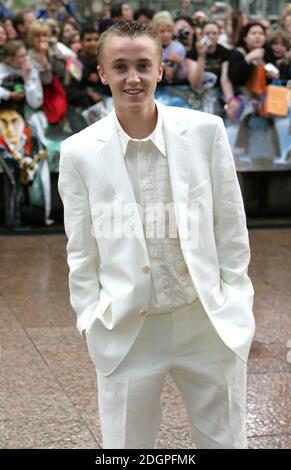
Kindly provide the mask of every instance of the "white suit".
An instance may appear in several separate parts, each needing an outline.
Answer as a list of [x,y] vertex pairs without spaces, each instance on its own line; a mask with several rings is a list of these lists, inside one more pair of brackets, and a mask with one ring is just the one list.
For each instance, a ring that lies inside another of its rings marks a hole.
[[[71,303],[77,314],[77,328],[88,333],[94,323],[95,345],[90,351],[95,365],[105,375],[111,374],[125,356],[134,342],[144,323],[149,302],[149,276],[145,276],[143,267],[150,264],[144,238],[110,238],[96,239],[94,235],[94,208],[97,203],[111,204],[117,195],[123,203],[134,203],[135,199],[121,152],[120,142],[112,114],[71,137],[62,143],[60,168],[59,189],[64,205],[65,228],[68,238],[68,256]],[[186,215],[179,208],[190,202],[199,202],[199,216],[194,225],[199,227],[198,241],[192,248],[190,243],[181,249],[200,300],[214,327],[225,344],[246,362],[254,329],[254,321],[252,313],[253,289],[247,272],[250,256],[243,204],[232,157],[222,120],[216,116],[184,109],[168,107],[158,104],[159,110],[162,114],[169,166],[178,231]],[[189,209],[187,216],[188,223],[194,215]],[[137,210],[135,223],[142,225]]]

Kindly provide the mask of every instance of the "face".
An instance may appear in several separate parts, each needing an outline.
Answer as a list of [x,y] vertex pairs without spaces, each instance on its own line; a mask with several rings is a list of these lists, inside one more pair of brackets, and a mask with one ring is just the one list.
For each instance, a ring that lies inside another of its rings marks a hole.
[[265,35],[264,31],[261,27],[257,25],[258,26],[252,26],[245,37],[244,40],[248,49],[251,50],[263,47],[263,46],[265,42]]
[[172,41],[173,37],[173,29],[170,25],[164,24],[160,24],[158,27],[156,32],[163,46],[165,47]]
[[271,48],[275,56],[279,58],[284,56],[287,49],[285,45],[281,39],[277,39],[271,46]]
[[216,45],[218,41],[219,33],[219,27],[214,24],[207,24],[203,29],[203,36],[206,36],[211,40],[212,44],[212,45]]
[[76,28],[75,30],[74,26],[69,23],[67,23],[64,25],[63,32],[63,39],[67,40],[68,39],[74,34],[76,33]]
[[76,53],[81,49],[81,46],[80,37],[78,33],[74,38],[73,42],[71,42],[70,47],[71,50]]
[[98,37],[98,33],[97,32],[95,33],[89,33],[85,34],[81,42],[82,47],[82,51],[83,51],[85,55],[96,55],[96,50]]
[[46,42],[48,42],[49,36],[48,32],[44,30],[45,31],[41,31],[35,32],[32,38],[32,44],[34,48],[39,49],[40,49],[41,43]]
[[179,35],[179,31],[182,29],[189,31],[188,40],[187,42],[189,45],[192,44],[193,34],[193,30],[189,23],[183,19],[181,19],[175,22],[174,30],[174,34],[177,38]]
[[129,4],[125,3],[122,6],[122,15],[124,20],[129,20],[133,19],[133,12],[132,8]]
[[200,24],[204,23],[207,19],[206,14],[202,11],[197,11],[192,17],[194,21],[196,21]]
[[148,17],[142,14],[138,17],[138,21],[143,24],[145,25],[149,25],[149,24],[151,21],[152,20]]
[[0,27],[0,46],[3,46],[5,43],[7,39],[7,35],[5,30],[1,25]]
[[15,57],[11,58],[10,65],[15,68],[18,69],[22,67],[23,63],[27,61],[28,59],[28,55],[27,51],[23,46],[16,51]]
[[28,27],[30,23],[32,23],[35,19],[36,21],[36,16],[34,12],[32,11],[30,11],[24,14],[24,23],[26,28]]
[[17,146],[19,146],[24,129],[25,125],[22,117],[19,113],[14,110],[4,110],[0,112],[0,131],[6,141],[7,140]]
[[60,5],[60,4],[59,0],[46,0],[46,8],[50,10],[51,11],[57,11]]
[[154,40],[147,36],[142,35],[134,38],[114,36],[108,39],[103,52],[98,70],[102,83],[109,86],[111,90],[116,110],[118,114],[129,112],[141,112],[152,108],[154,101],[154,93],[156,88],[157,82],[161,81],[163,72],[163,66],[161,62],[160,53]]

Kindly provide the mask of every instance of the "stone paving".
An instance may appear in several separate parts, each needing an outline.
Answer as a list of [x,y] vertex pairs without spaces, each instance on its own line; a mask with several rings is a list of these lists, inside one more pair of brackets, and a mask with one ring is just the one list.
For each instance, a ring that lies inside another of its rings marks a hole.
[[[65,245],[66,240],[64,235],[45,236],[0,236],[0,312],[1,377],[0,400],[0,448],[84,448],[99,449],[102,443],[98,415],[94,366],[90,361],[85,344],[75,328],[75,315],[69,307]],[[252,230],[250,234],[252,257],[250,272],[256,290],[255,313],[257,328],[249,360],[248,395],[248,432],[250,448],[291,448],[290,411],[290,379],[291,365],[287,361],[287,342],[291,337],[291,229],[281,230]],[[176,449],[193,447],[184,408],[175,385],[170,379],[165,382],[162,395],[163,419],[158,439],[158,448]]]

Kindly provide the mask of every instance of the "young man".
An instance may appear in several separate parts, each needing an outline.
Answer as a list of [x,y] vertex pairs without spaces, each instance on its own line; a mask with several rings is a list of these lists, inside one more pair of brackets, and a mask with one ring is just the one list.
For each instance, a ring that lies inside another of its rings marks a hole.
[[247,273],[249,258],[249,247],[243,204],[232,157],[221,118],[195,111],[163,106],[154,101],[155,87],[162,77],[161,44],[150,28],[133,21],[115,25],[102,34],[97,47],[98,71],[103,84],[110,86],[114,102],[114,112],[62,143],[59,188],[64,203],[71,300],[78,317],[77,326],[81,333],[85,331],[90,354],[97,370],[99,408],[104,448],[153,448],[161,420],[159,397],[165,377],[169,372],[179,388],[187,409],[194,441],[198,448],[246,448],[245,410],[246,363],[254,328],[252,312],[253,287]]

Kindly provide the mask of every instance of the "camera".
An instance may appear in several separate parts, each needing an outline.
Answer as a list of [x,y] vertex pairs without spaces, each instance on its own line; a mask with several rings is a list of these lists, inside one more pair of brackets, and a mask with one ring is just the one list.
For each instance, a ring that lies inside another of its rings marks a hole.
[[53,37],[50,37],[48,40],[48,45],[50,48],[54,48],[55,47],[57,43],[57,39]]
[[178,37],[181,41],[183,40],[187,40],[190,33],[190,32],[186,27],[182,27],[184,28],[179,29],[178,33]]
[[187,45],[189,37],[190,31],[185,27],[183,27],[178,30],[178,34],[177,38],[183,45]]
[[51,32],[52,36],[58,36],[58,31],[56,27],[56,26],[53,25],[51,28]]
[[211,40],[208,36],[205,36],[201,39],[201,43],[206,47],[208,47],[212,45],[212,41]]

